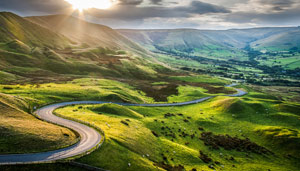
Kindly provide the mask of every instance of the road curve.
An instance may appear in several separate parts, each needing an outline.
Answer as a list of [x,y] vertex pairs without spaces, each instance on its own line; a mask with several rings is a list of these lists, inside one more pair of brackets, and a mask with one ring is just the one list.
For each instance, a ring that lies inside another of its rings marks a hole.
[[[180,106],[199,103],[207,100],[217,96],[210,96],[195,100],[186,102],[178,103],[152,104],[138,104],[120,103],[97,101],[86,101],[66,102],[47,106],[40,109],[36,111],[36,114],[43,120],[70,128],[79,133],[81,139],[78,143],[72,146],[65,148],[53,151],[37,153],[25,154],[16,154],[0,155],[0,165],[6,165],[21,164],[32,163],[39,162],[37,163],[49,162],[72,157],[82,154],[90,150],[100,144],[103,137],[99,134],[99,132],[92,128],[80,123],[58,117],[53,114],[53,111],[58,108],[70,105],[83,104],[100,104],[109,103],[127,106],[157,107]],[[224,95],[231,97],[240,97],[248,93],[244,91],[236,88],[235,89],[238,93],[231,95]],[[232,84],[225,87],[231,87],[236,86],[236,84]]]

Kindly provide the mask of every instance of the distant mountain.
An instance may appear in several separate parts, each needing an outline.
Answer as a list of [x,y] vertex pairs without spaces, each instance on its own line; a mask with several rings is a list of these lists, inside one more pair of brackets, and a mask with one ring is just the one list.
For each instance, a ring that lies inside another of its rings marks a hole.
[[[214,39],[211,35],[205,33],[198,30],[188,29],[178,29],[174,30],[118,30],[120,33],[134,41],[141,44],[142,46],[147,48],[153,51],[158,50],[181,55],[181,53],[192,55],[209,55],[210,52],[216,50],[230,50],[235,47],[231,47],[225,43]],[[207,53],[202,53],[205,52]]]
[[294,29],[292,29],[285,32],[277,33],[279,34],[274,34],[265,38],[261,39],[251,43],[251,47],[258,50],[264,50],[276,52],[277,51],[284,51],[295,50],[300,52],[300,27]]
[[[266,47],[272,44],[266,42],[277,37],[278,44],[273,44],[276,46],[280,44],[286,44],[293,40],[292,46],[298,42],[300,37],[293,37],[292,35],[298,32],[299,28],[291,27],[277,27],[275,28],[264,28],[242,29],[220,30],[206,30],[186,29],[164,30],[117,30],[122,34],[132,40],[153,51],[157,50],[169,52],[180,53],[210,57],[226,58],[243,56],[243,49],[249,45],[254,45],[253,41],[260,45],[259,40],[262,40],[261,44],[265,43]],[[221,53],[218,53],[213,51],[217,51]],[[286,37],[283,40],[282,37]]]

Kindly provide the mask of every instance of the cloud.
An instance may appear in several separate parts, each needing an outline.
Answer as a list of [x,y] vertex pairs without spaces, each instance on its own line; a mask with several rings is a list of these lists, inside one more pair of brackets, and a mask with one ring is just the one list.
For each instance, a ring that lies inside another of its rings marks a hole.
[[229,10],[224,7],[207,3],[199,1],[192,1],[189,7],[178,8],[178,10],[182,9],[181,10],[189,12],[194,14],[198,14],[213,13],[230,13],[230,10]]
[[293,0],[259,0],[258,2],[260,5],[269,6],[269,8],[275,11],[282,11],[290,8],[293,7],[294,3],[295,4],[297,3]]
[[[106,10],[92,9],[85,11],[85,16],[90,18],[90,21],[96,21],[99,23],[105,23],[116,28],[132,28],[136,27],[141,28],[176,28],[180,27],[207,28],[240,28],[256,26],[283,26],[300,25],[300,1],[298,0],[210,0],[126,0],[114,0],[118,2],[111,8]],[[36,15],[61,14],[70,14],[72,11],[72,6],[63,0],[0,0],[0,11],[10,11],[23,16]]]
[[238,12],[234,13],[224,16],[224,18],[223,19],[228,22],[239,23],[252,23],[261,24],[280,25],[285,25],[289,24],[292,25],[296,24],[300,24],[299,20],[300,12],[299,10],[295,9],[287,11],[278,13],[260,13],[242,12]]
[[161,5],[161,4],[163,0],[150,0],[151,3],[157,5]]
[[143,0],[119,0],[119,4],[122,5],[139,5],[144,2],[143,1]]
[[92,9],[88,11],[86,11],[86,13],[94,17],[101,18],[108,18],[128,20],[134,20],[152,18],[157,18],[155,17],[164,18],[182,18],[186,17],[188,18],[193,16],[194,15],[198,15],[212,13],[230,13],[230,10],[227,9],[221,6],[219,6],[211,4],[198,1],[193,1],[187,6],[166,7],[158,6],[147,6],[143,7],[131,6],[115,6],[117,7],[110,9],[112,10],[106,10]]
[[0,9],[3,10],[8,10],[16,12],[21,14],[25,14],[25,15],[30,13],[30,14],[35,12],[44,13],[55,13],[60,12],[71,7],[72,6],[63,0],[46,0],[48,1],[42,0],[21,0],[23,1],[17,0],[0,0]]

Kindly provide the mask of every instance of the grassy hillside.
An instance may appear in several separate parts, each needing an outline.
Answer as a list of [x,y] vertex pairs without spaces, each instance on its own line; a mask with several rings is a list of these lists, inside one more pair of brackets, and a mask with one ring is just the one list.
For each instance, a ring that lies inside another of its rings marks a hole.
[[205,57],[214,58],[235,58],[242,59],[246,54],[242,49],[246,47],[251,42],[275,35],[287,32],[288,31],[295,30],[295,28],[255,28],[257,29],[227,30],[216,30],[218,31],[210,30],[196,30],[188,29],[166,30],[117,30],[122,34],[126,36],[132,40],[137,42],[151,50],[159,50],[165,52],[171,52],[175,54],[180,54],[180,53]]
[[[155,103],[155,97],[152,93],[148,93],[150,91],[159,92],[159,95],[170,98],[164,98],[170,102],[175,101],[191,100],[211,95],[209,89],[214,89],[214,85],[208,86],[205,83],[203,88],[198,88],[194,86],[187,86],[184,82],[176,91],[177,85],[173,91],[167,91],[165,84],[172,85],[178,82],[171,79],[167,82],[153,83],[153,87],[146,87],[147,94],[141,91],[140,87],[134,87],[125,83],[106,79],[84,78],[58,84],[57,83],[37,84],[13,85],[0,85],[0,92],[6,94],[0,94],[0,117],[2,138],[0,138],[0,152],[3,153],[46,151],[66,146],[76,141],[76,137],[74,133],[64,128],[59,127],[43,122],[28,114],[34,110],[34,107],[38,108],[48,104],[70,101],[91,100],[111,101],[118,102],[141,103]],[[108,104],[104,104],[90,109],[98,113],[104,113],[117,116],[122,115],[134,118],[143,118],[143,115],[125,107]],[[222,80],[214,79],[218,85],[222,84]],[[219,94],[228,93],[232,93],[220,90]],[[39,142],[28,145],[29,141]],[[198,94],[193,94],[195,88]],[[140,82],[147,85],[151,83]],[[203,76],[205,81],[208,76]],[[197,78],[200,80],[200,76]]]
[[29,48],[28,51],[32,50],[37,47],[43,47],[45,46],[51,48],[61,49],[68,46],[70,42],[68,39],[63,36],[48,30],[38,25],[23,19],[23,18],[12,13],[4,12],[0,12],[0,42],[12,42],[16,40],[20,42],[20,44],[16,43],[10,45],[10,49],[14,49],[16,45],[17,47],[22,43],[28,47],[18,47],[22,49]]
[[4,83],[29,82],[35,81],[42,82],[56,81],[88,76],[107,77],[145,78],[143,79],[156,78],[159,72],[171,71],[155,61],[147,51],[110,28],[105,26],[89,23],[70,16],[65,16],[59,15],[55,16],[35,17],[25,19],[14,14],[4,12],[0,14],[1,36],[0,43],[0,63],[1,75],[0,82]]
[[300,29],[299,27],[296,29],[294,29],[290,31],[277,34],[259,40],[252,43],[251,44],[251,45],[254,49],[270,51],[270,52],[287,51],[294,51],[299,52],[300,50]]
[[77,142],[78,138],[76,134],[68,129],[44,122],[40,121],[30,114],[25,111],[29,110],[29,104],[31,100],[27,98],[23,98],[16,96],[7,95],[0,93],[0,130],[1,134],[0,139],[0,154],[13,153],[29,153],[36,152],[53,150],[71,145]]
[[[28,99],[34,99],[31,105],[42,106],[48,104],[69,101],[92,100],[138,103],[173,102],[175,98],[179,102],[198,99],[204,96],[230,94],[236,92],[230,88],[225,88],[221,85],[227,82],[219,79],[214,79],[215,84],[210,85],[205,83],[205,79],[210,78],[207,76],[198,76],[198,83],[179,82],[172,78],[162,85],[157,85],[147,86],[147,84],[151,84],[151,82],[146,82],[142,80],[138,83],[127,82],[123,82],[105,79],[87,78],[77,79],[61,83],[28,84],[26,85],[0,85],[0,91],[6,94],[17,96]],[[146,84],[145,87],[141,85]],[[203,81],[201,82],[201,77]]]
[[[278,171],[299,170],[299,163],[295,162],[299,159],[299,144],[300,136],[297,110],[299,109],[299,105],[291,103],[282,103],[270,95],[253,92],[250,89],[250,94],[242,98],[218,97],[203,103],[181,107],[159,107],[155,108],[143,107],[121,107],[117,105],[100,105],[72,106],[56,110],[60,114],[93,123],[102,128],[106,134],[106,140],[101,148],[90,155],[77,160],[84,163],[111,170],[176,170],[190,170],[194,169],[199,170],[269,170]],[[294,110],[289,110],[290,106]],[[140,115],[144,117],[136,117]]]
[[106,26],[97,24],[90,23],[80,19],[71,16],[63,15],[50,15],[52,16],[47,16],[27,17],[28,20],[35,23],[54,31],[66,36],[72,40],[81,44],[84,46],[88,45],[94,47],[98,47],[118,49],[128,50],[128,49],[137,51],[147,53],[145,49],[142,48],[138,45],[131,41],[112,29]]
[[[299,104],[281,101],[275,96],[254,91],[246,87],[242,87],[250,93],[242,98],[224,97],[217,97],[203,103],[178,107],[159,107],[155,108],[141,107],[126,107],[112,104],[92,105],[79,105],[62,108],[55,111],[59,114],[89,122],[95,124],[104,130],[106,136],[106,140],[101,148],[91,154],[75,161],[111,170],[166,170],[179,169],[216,170],[264,170],[285,171],[298,169],[300,130],[298,117]],[[154,103],[154,99],[138,89],[140,87],[134,87],[124,83],[105,79],[87,78],[89,79],[78,79],[60,84],[10,85],[0,85],[0,91],[10,95],[5,96],[31,101],[27,110],[31,109],[33,105],[38,106],[55,102],[79,100],[97,100],[138,103]],[[141,84],[150,84],[155,91],[167,95],[169,102],[194,99],[214,94],[233,93],[231,89],[220,89],[229,82],[215,77],[204,75],[192,76],[188,77],[178,76],[158,82],[146,83],[141,80]],[[170,90],[165,88],[175,84],[182,83],[177,88],[177,93],[170,94]],[[28,166],[28,169],[39,170],[43,165]],[[49,170],[59,167],[61,164],[49,165]],[[76,169],[65,164],[64,169]],[[4,167],[4,169],[12,170],[18,167]],[[22,104],[22,102],[16,103],[9,101],[10,104]],[[24,134],[24,139],[28,138],[28,134]],[[40,128],[41,132],[46,128]]]
[[242,56],[238,50],[227,46],[227,45],[208,36],[205,33],[198,30],[192,30],[186,29],[184,30],[117,30],[122,34],[139,43],[150,50],[155,51],[159,51],[171,53],[180,55],[181,54],[196,55],[213,58],[231,58],[229,56],[236,57],[235,53],[239,53]]

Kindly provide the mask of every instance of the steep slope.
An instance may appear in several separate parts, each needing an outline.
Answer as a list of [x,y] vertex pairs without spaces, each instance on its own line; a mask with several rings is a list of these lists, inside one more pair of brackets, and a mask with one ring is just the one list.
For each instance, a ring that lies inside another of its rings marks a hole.
[[90,23],[68,16],[56,15],[58,16],[33,17],[28,19],[20,17],[14,14],[5,12],[0,14],[0,63],[1,75],[5,78],[0,78],[0,82],[12,83],[16,81],[44,81],[63,80],[90,75],[105,77],[152,78],[158,75],[157,69],[165,69],[161,65],[155,62],[149,52],[108,27]]
[[6,43],[8,42],[17,40],[28,46],[33,47],[43,47],[45,46],[51,48],[63,48],[67,46],[70,42],[68,39],[63,36],[56,33],[50,31],[33,23],[23,19],[23,18],[12,13],[6,12],[1,12],[0,15],[0,42]]
[[288,50],[296,51],[300,52],[300,27],[293,29],[286,32],[284,32],[267,37],[263,39],[261,39],[252,43],[251,44],[251,45],[254,49],[272,51],[290,51]]
[[223,43],[215,40],[204,34],[198,30],[186,29],[180,29],[176,30],[117,30],[122,34],[126,36],[136,42],[137,42],[151,50],[157,50],[178,53],[194,54],[194,53],[218,49],[221,50],[229,49],[229,47]]
[[214,40],[217,41],[221,42],[232,47],[240,48],[244,48],[250,43],[254,41],[278,34],[292,30],[296,29],[295,28],[285,27],[269,27],[264,28],[260,28],[242,29],[237,29],[209,31],[200,31],[204,34]]
[[99,47],[100,46],[104,48],[112,48],[125,49],[134,50],[142,52],[146,52],[145,50],[112,29],[106,26],[97,24],[90,23],[80,19],[71,16],[65,15],[51,15],[49,16],[43,16],[27,17],[28,20],[35,23],[66,36],[72,40],[78,43],[83,43],[90,46],[95,47]]

